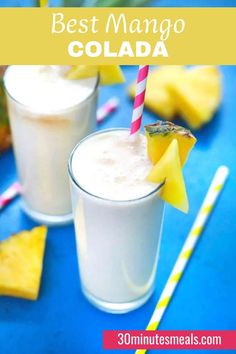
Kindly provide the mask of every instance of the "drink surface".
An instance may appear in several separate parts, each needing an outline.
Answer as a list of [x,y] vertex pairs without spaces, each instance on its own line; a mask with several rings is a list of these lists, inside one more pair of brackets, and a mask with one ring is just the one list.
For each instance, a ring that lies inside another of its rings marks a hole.
[[69,108],[74,106],[82,102],[93,93],[98,78],[92,78],[81,80],[70,80],[65,77],[66,70],[69,68],[65,66],[27,65],[13,65],[8,68],[4,79],[6,88],[9,94],[17,101],[26,106],[31,110],[40,113],[48,113]]
[[137,199],[146,196],[157,188],[156,184],[149,183],[145,179],[152,166],[147,156],[147,149],[145,136],[141,134],[135,140],[130,137],[128,130],[114,130],[104,132],[101,134],[96,134],[79,144],[73,155],[71,166],[74,177],[79,186],[89,193],[99,197],[111,200],[118,200],[123,201]]

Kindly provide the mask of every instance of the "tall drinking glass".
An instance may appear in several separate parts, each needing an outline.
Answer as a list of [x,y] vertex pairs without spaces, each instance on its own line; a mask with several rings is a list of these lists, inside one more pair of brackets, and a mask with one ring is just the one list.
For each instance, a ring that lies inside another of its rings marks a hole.
[[140,142],[131,142],[127,129],[113,129],[95,133],[82,140],[74,149],[69,160],[69,170],[76,237],[82,291],[89,301],[97,307],[105,311],[113,313],[124,313],[132,310],[144,304],[153,292],[159,249],[162,226],[164,202],[158,197],[159,187],[144,180],[151,166],[146,155],[146,139],[143,135],[139,136]]
[[8,108],[13,139],[13,143],[19,178],[22,188],[23,208],[28,215],[37,221],[47,224],[59,224],[66,223],[72,220],[72,215],[67,164],[70,153],[77,142],[95,130],[98,86],[98,78],[76,81],[65,79],[54,67],[40,66],[11,66],[7,70],[4,77],[5,89],[7,94]]

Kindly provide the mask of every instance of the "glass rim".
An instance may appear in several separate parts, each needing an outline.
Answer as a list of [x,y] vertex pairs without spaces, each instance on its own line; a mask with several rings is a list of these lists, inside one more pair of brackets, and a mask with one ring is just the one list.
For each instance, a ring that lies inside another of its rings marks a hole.
[[117,200],[106,198],[101,197],[90,192],[83,188],[76,179],[73,172],[72,166],[72,162],[74,155],[75,152],[80,145],[88,139],[92,138],[94,136],[101,134],[108,133],[112,131],[129,131],[129,128],[109,128],[107,129],[99,130],[91,134],[90,134],[84,138],[78,143],[76,145],[72,151],[69,158],[68,163],[68,168],[69,176],[71,180],[75,185],[75,186],[89,196],[102,201],[116,203],[129,203],[139,201],[149,197],[156,193],[161,189],[165,182],[162,183],[157,186],[154,190],[143,196],[137,198],[122,200],[123,199]]
[[34,110],[32,106],[28,105],[25,104],[16,99],[9,91],[5,82],[5,78],[9,69],[10,66],[14,66],[13,65],[9,65],[6,69],[3,76],[3,83],[4,89],[6,93],[14,102],[23,107],[27,110],[31,110],[33,114],[58,114],[66,112],[73,110],[86,102],[94,96],[97,92],[99,86],[100,80],[99,74],[97,75],[97,79],[94,87],[92,91],[84,100],[80,102],[70,106],[66,108],[58,109],[52,109],[48,111],[47,112]]

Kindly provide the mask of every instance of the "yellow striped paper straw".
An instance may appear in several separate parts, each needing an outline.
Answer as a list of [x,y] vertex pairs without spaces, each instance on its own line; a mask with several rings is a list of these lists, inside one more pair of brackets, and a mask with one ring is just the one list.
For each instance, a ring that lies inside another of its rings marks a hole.
[[[189,233],[181,251],[179,255],[172,271],[162,292],[158,302],[146,330],[156,330],[158,327],[168,305],[179,282],[182,276],[186,266],[192,254],[194,249],[206,223],[211,212],[222,189],[228,176],[229,172],[228,168],[225,166],[220,166],[217,170],[204,200],[193,225]],[[146,353],[146,348],[141,350],[137,350],[135,354],[142,354]]]

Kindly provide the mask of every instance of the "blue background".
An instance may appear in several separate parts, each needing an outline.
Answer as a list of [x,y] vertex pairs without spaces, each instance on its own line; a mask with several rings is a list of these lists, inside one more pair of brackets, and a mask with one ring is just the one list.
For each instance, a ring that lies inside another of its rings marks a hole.
[[[91,306],[85,299],[81,293],[77,266],[74,231],[73,226],[49,228],[40,296],[38,301],[34,302],[0,296],[0,354],[102,354],[102,330],[107,329],[144,329],[148,322],[157,300],[186,237],[217,167],[223,163],[231,169],[230,177],[212,215],[189,265],[160,325],[160,329],[236,329],[236,267],[235,263],[236,253],[236,209],[235,205],[236,187],[236,142],[235,133],[236,111],[236,67],[222,67],[223,81],[223,102],[213,121],[196,134],[198,142],[185,169],[185,174],[190,202],[190,211],[187,216],[167,205],[161,250],[156,282],[156,291],[148,303],[134,312],[124,315],[113,315],[104,313]],[[98,128],[118,127],[123,126],[128,127],[132,110],[132,104],[126,93],[127,87],[117,86],[100,88],[100,104],[115,94],[121,101],[120,108],[102,124]],[[0,240],[23,229],[29,229],[36,225],[21,210],[18,198],[0,213]],[[12,150],[0,156],[0,193],[17,178]],[[137,67],[123,67],[127,80],[126,86],[135,79]],[[157,117],[145,110],[144,123],[153,123]]]

